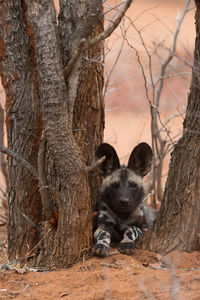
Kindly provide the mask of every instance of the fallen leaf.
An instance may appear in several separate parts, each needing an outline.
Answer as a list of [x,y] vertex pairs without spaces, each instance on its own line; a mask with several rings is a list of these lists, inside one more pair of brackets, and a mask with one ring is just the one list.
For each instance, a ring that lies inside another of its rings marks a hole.
[[64,297],[69,295],[69,293],[65,293],[67,292],[63,293],[59,296],[61,297]]

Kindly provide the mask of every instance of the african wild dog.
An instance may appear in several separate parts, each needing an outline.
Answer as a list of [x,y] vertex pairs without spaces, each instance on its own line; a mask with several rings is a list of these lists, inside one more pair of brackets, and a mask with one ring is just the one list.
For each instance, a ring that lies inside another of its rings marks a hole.
[[151,226],[156,217],[156,210],[147,207],[143,205],[144,194],[143,177],[151,170],[152,156],[152,151],[149,145],[145,143],[141,143],[133,149],[128,162],[128,166],[120,165],[119,159],[115,150],[112,146],[106,143],[102,143],[98,148],[96,152],[96,157],[99,159],[105,156],[105,160],[101,164],[99,168],[101,173],[104,177],[102,185],[100,189],[98,205],[98,226],[94,234],[96,244],[93,248],[93,253],[100,256],[108,255],[110,242],[119,242],[119,252],[127,254],[132,254],[134,247],[134,242],[138,237],[147,227]]

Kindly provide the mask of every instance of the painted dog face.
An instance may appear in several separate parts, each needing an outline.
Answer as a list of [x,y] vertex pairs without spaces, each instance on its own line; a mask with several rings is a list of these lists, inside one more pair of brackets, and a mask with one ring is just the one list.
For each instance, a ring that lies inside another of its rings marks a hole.
[[98,159],[105,156],[105,160],[103,162],[100,166],[100,171],[104,178],[100,191],[100,202],[105,203],[107,207],[119,217],[122,218],[126,218],[133,213],[143,200],[144,196],[144,191],[143,182],[142,178],[150,171],[152,160],[152,151],[149,145],[145,143],[140,144],[134,148],[130,156],[127,167],[125,166],[120,166],[119,159],[115,150],[111,145],[104,143],[97,148],[96,155]]

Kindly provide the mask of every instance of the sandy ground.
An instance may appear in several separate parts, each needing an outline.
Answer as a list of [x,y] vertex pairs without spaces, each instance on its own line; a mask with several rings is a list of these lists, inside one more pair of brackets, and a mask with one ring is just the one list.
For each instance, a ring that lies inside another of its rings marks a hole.
[[[109,257],[103,258],[97,258],[93,257],[89,259],[76,264],[70,269],[51,272],[32,272],[21,269],[19,265],[16,265],[13,270],[8,271],[4,270],[0,270],[0,299],[18,299],[43,300],[50,299],[97,300],[127,300],[158,299],[163,300],[167,299],[176,300],[200,300],[200,252],[186,253],[182,253],[172,252],[168,257],[159,255],[154,253],[140,250],[135,250],[134,254],[130,256],[120,254],[114,249]],[[7,244],[5,240],[5,229],[0,229],[0,263],[5,263],[6,259],[6,250]]]
[[[0,299],[29,299],[34,300],[45,299],[92,299],[101,300],[105,299],[128,300],[147,299],[200,300],[200,253],[171,253],[168,258],[152,253],[138,250],[131,256],[121,255],[114,250],[113,255],[103,259],[93,257],[81,262],[66,270],[51,272],[33,272],[21,270],[18,265],[11,271],[0,270]],[[126,37],[130,45],[124,42],[123,49],[110,79],[105,100],[106,104],[106,118],[105,141],[110,143],[116,148],[122,163],[126,162],[133,147],[139,142],[144,141],[151,143],[150,130],[150,120],[149,107],[145,95],[144,83],[133,47],[137,47],[149,80],[148,60],[140,41],[137,33],[131,26],[126,33]],[[178,1],[136,0],[128,13],[134,20],[136,27],[141,31],[146,42],[152,51],[157,49],[158,55],[153,56],[153,79],[159,78],[160,70],[160,62],[164,61],[173,42],[173,38],[179,16],[183,12],[184,1]],[[191,70],[184,65],[179,59],[173,59],[167,71],[171,76],[166,80],[160,103],[160,111],[163,122],[172,116],[184,111],[186,105],[189,88]],[[194,11],[190,11],[185,19],[177,43],[178,54],[191,63],[192,61],[191,55],[194,45],[194,23],[193,19]],[[121,32],[124,27],[120,27],[106,43],[105,79],[109,74],[122,46]],[[6,227],[0,227],[0,264],[5,263],[7,259],[6,252],[7,248]],[[181,133],[183,118],[179,116],[171,121],[167,126],[172,137]],[[106,1],[107,9],[109,9],[109,4],[116,4],[117,0]],[[165,163],[164,173],[167,174],[168,158]],[[0,92],[0,101],[4,102],[4,93]],[[122,26],[128,26],[127,18]],[[1,177],[0,184],[4,184]]]

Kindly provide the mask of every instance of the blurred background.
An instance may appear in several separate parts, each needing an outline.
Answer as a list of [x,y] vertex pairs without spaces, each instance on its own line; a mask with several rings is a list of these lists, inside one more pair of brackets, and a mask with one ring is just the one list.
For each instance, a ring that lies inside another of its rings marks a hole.
[[[170,154],[175,143],[181,135],[191,77],[195,36],[194,18],[195,8],[194,2],[182,0],[177,1],[135,0],[119,27],[105,43],[105,83],[106,87],[105,100],[106,125],[104,139],[115,147],[122,163],[127,163],[128,158],[134,146],[143,141],[152,145],[152,137],[150,104],[158,103],[157,130],[160,135],[157,140],[161,139],[156,155],[158,159],[157,166],[161,164],[154,174],[155,178],[154,187],[150,187],[148,191],[156,189],[159,195],[154,200],[161,200],[167,176]],[[111,7],[118,5],[122,1],[105,1],[105,12],[109,11]],[[113,12],[105,13],[105,19],[109,19]],[[171,60],[167,63],[170,53],[173,54]],[[164,150],[162,150],[160,145],[164,145]],[[163,74],[162,69],[166,63]],[[185,3],[189,4],[187,8]],[[160,85],[162,80],[162,89]]]
[[[105,41],[105,86],[104,90],[105,102],[105,129],[104,140],[114,146],[122,163],[126,163],[134,146],[140,142],[145,141],[151,145],[152,139],[150,105],[158,104],[157,129],[165,145],[168,145],[163,156],[162,176],[162,188],[164,189],[169,160],[169,154],[182,131],[182,125],[188,97],[191,76],[195,35],[194,20],[195,6],[192,0],[182,21],[181,19],[186,4],[186,0],[170,0],[166,1],[150,0],[135,0],[120,25],[115,31],[110,38]],[[120,10],[122,1],[114,0],[104,0],[104,8],[105,26],[113,18],[113,14]],[[5,98],[4,90],[0,84],[0,103],[4,108]],[[0,188],[5,189],[4,176],[0,176]],[[169,57],[170,53],[174,54],[164,69],[164,73],[160,72]],[[54,2],[58,10],[58,0]],[[180,31],[176,30],[180,26]],[[3,194],[0,192],[1,199]]]
[[[127,16],[130,17],[136,29],[130,24],[130,20],[125,18],[124,22],[112,35],[105,43],[105,82],[109,76],[109,80],[105,96],[106,112],[106,119],[105,140],[115,146],[120,156],[122,162],[126,162],[128,155],[136,144],[142,141],[151,142],[150,110],[148,101],[147,101],[143,75],[137,58],[136,51],[138,51],[147,81],[148,91],[152,91],[150,76],[150,67],[154,83],[161,77],[161,66],[165,61],[172,49],[174,37],[179,19],[183,13],[186,1],[182,0],[174,1],[136,0],[128,11]],[[187,63],[192,64],[195,35],[194,20],[194,8],[186,14],[178,34],[176,52],[178,57],[174,57],[166,69],[166,77],[160,99],[159,110],[163,124],[171,116],[171,120],[168,124],[168,128],[172,137],[181,134],[182,126],[189,88],[191,76],[191,68]],[[105,1],[105,7],[113,6],[121,1]],[[149,57],[146,52],[145,47],[147,48],[151,57],[151,66],[149,66]],[[138,32],[141,33],[145,46],[141,42]],[[192,3],[191,8],[195,5]]]

